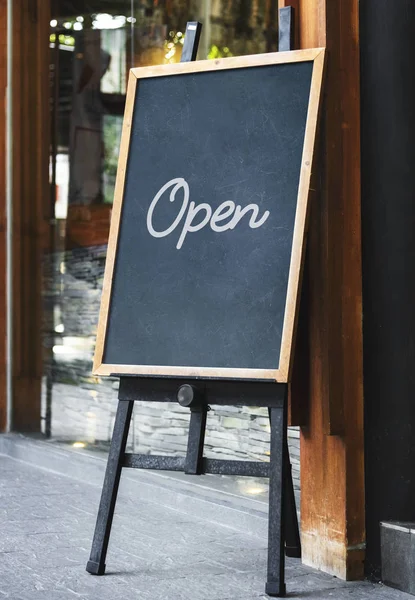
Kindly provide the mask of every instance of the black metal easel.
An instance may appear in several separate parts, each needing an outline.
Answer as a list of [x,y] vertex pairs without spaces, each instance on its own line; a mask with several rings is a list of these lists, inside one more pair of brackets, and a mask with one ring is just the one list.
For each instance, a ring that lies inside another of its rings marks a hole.
[[[105,562],[122,468],[135,468],[180,471],[193,475],[211,474],[270,477],[268,529],[268,563],[266,593],[272,596],[285,596],[284,568],[286,556],[301,557],[301,547],[287,439],[287,401],[288,385],[274,382],[153,378],[121,376],[120,380],[119,401],[90,557],[86,569],[90,574],[101,575],[105,574]],[[209,459],[203,456],[204,443],[207,415],[210,404],[268,407],[270,420],[270,462]],[[191,411],[187,452],[185,457],[153,456],[124,453],[134,404],[138,399],[154,402],[177,402]],[[201,23],[188,22],[181,62],[195,60],[201,31]],[[279,25],[287,22],[290,29],[289,39],[292,39],[292,12],[285,14]]]

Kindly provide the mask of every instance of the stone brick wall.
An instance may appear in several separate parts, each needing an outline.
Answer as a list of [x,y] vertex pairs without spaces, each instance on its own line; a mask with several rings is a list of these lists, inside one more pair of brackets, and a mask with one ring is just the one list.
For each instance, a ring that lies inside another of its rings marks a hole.
[[[49,346],[49,351],[45,351],[45,373],[43,391],[43,414],[46,414],[47,378],[52,385],[52,399],[51,408],[53,437],[68,441],[83,441],[94,445],[109,446],[117,404],[118,380],[111,378],[100,379],[91,375],[93,349],[98,316],[105,260],[106,246],[91,248],[59,253],[46,257],[44,263],[45,347]],[[211,457],[247,460],[269,460],[269,425],[267,409],[231,406],[227,407],[212,406],[208,416],[205,449],[205,455]],[[131,451],[147,454],[151,453],[179,455],[186,452],[189,411],[174,403],[165,404],[136,402],[128,443]],[[299,489],[299,432],[297,428],[289,428],[289,446],[296,488]],[[52,335],[50,331],[52,320],[59,331]],[[51,344],[55,351],[49,352]]]

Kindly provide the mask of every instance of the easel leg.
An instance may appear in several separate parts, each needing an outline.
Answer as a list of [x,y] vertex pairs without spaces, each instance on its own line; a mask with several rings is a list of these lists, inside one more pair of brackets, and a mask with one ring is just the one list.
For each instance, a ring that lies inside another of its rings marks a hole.
[[[297,558],[301,558],[301,544],[296,504],[292,474],[292,469],[289,456],[288,441],[286,437],[286,440],[284,458],[286,462],[285,471],[285,552],[286,556]],[[268,409],[270,421],[271,423],[271,408]]]
[[96,575],[103,575],[105,572],[105,562],[120,479],[123,460],[134,402],[132,401],[119,401],[116,416],[103,487],[90,556],[86,569],[90,573]]
[[301,558],[301,544],[298,520],[292,474],[292,471],[287,442],[285,451],[286,469],[286,475],[285,480],[286,484],[285,499],[285,512],[286,516],[285,539],[285,550],[286,556],[294,558]]
[[286,466],[285,451],[287,434],[286,397],[285,392],[283,407],[270,407],[271,432],[270,469],[269,510],[268,559],[268,570],[267,581],[265,590],[268,595],[272,596],[283,597],[286,593],[284,576],[285,560],[284,546],[285,538],[284,527]]
[[206,405],[191,408],[191,413],[188,438],[188,442],[185,469],[185,474],[200,474],[201,470],[203,455],[204,443],[206,427],[207,411],[208,409]]

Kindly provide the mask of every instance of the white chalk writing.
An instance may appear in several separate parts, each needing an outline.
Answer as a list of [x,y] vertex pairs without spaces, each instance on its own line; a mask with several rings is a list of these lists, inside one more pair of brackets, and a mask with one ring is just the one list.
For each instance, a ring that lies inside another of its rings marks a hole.
[[[233,230],[247,213],[251,212],[249,220],[249,227],[253,229],[261,227],[269,217],[269,211],[265,211],[259,220],[259,208],[257,204],[251,203],[243,208],[232,201],[226,201],[220,204],[214,212],[208,203],[201,203],[197,205],[193,200],[189,202],[190,196],[189,186],[184,178],[174,178],[167,182],[157,193],[151,203],[147,215],[147,229],[154,238],[161,238],[170,235],[178,226],[181,221],[185,217],[176,248],[180,249],[183,245],[187,234],[197,232],[209,224],[212,230],[219,233],[228,230]],[[158,203],[170,188],[169,201],[174,202],[179,191],[183,192],[182,204],[174,221],[168,228],[162,231],[156,231],[153,226],[153,213]],[[197,214],[201,220],[195,225]],[[226,223],[222,222],[229,219]]]

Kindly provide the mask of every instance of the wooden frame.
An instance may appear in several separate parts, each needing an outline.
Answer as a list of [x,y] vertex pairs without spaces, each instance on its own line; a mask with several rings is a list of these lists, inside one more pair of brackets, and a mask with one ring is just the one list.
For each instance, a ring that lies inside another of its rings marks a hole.
[[52,225],[48,208],[50,199],[49,168],[50,84],[50,51],[49,46],[50,24],[50,2],[14,2],[12,18],[12,67],[13,73],[12,92],[13,112],[11,116],[13,129],[12,168],[13,206],[11,227],[12,231],[12,357],[11,361],[12,379],[12,404],[10,418],[12,431],[29,432],[41,432],[41,385],[43,370],[42,317],[42,252],[48,248]]
[[[292,351],[297,319],[299,299],[299,290],[301,279],[308,214],[308,199],[314,147],[318,120],[325,58],[325,48],[237,57],[131,69],[129,79],[114,198],[114,202],[97,335],[93,369],[94,375],[127,375],[217,378],[232,379],[267,380],[285,383],[289,381],[292,367]],[[116,365],[103,363],[104,349],[111,294],[112,282],[121,214],[135,96],[137,83],[140,79],[181,74],[292,63],[314,61],[300,174],[290,267],[279,364],[278,369],[247,369],[177,366],[160,366]]]

